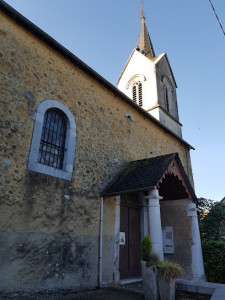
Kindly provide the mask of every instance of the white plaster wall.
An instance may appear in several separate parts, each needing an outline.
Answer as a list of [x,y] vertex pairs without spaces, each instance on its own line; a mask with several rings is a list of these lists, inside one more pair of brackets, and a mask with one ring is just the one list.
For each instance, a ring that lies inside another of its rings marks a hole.
[[159,109],[159,107],[156,107],[156,108],[148,112],[150,113],[150,114],[158,120],[159,120],[160,116]]
[[[169,64],[166,58],[166,54],[165,53],[158,56],[158,58],[153,61],[146,57],[138,51],[134,50],[131,55],[129,59],[126,67],[118,83],[118,89],[125,93],[128,97],[132,99],[133,95],[132,88],[135,83],[140,81],[142,84],[142,99],[143,103],[142,108],[146,110],[150,109],[158,104],[164,106],[164,95],[162,91],[163,87],[161,80],[162,76],[166,76],[171,79],[174,91],[173,100],[170,94],[170,101],[169,105],[174,118],[178,118],[177,108],[176,101],[176,84],[173,78]],[[161,109],[158,107],[148,112],[158,120],[164,125],[180,137],[182,137],[181,125],[178,123]],[[137,105],[138,103],[138,87],[137,89]]]
[[161,123],[171,130],[180,137],[182,137],[181,125],[174,120],[167,114],[161,109],[160,108],[156,108],[159,110],[159,119]]
[[[152,61],[135,49],[130,60],[118,84],[118,89],[120,90],[132,99],[132,89],[135,78],[132,81],[131,79],[136,75],[142,75],[136,78],[136,79],[142,83],[143,106],[142,107],[146,110],[154,106],[158,103],[157,92],[155,69],[155,65]],[[131,81],[128,88],[129,79]]]

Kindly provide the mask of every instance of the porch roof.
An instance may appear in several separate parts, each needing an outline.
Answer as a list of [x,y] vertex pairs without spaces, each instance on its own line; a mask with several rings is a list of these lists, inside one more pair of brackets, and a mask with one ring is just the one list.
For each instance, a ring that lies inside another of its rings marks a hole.
[[111,196],[116,195],[133,192],[144,191],[148,190],[157,186],[167,170],[175,158],[178,164],[187,188],[192,197],[191,198],[195,200],[197,199],[193,189],[182,165],[177,152],[165,155],[159,156],[147,159],[139,160],[130,162],[122,171],[112,184],[106,187],[106,189],[102,192],[102,196]]

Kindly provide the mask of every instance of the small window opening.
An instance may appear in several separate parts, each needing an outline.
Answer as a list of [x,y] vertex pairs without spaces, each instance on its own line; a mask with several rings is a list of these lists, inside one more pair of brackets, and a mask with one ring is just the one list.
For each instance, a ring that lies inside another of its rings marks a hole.
[[165,89],[165,96],[164,94],[165,98],[165,107],[168,112],[169,110],[169,105],[168,94],[168,90],[166,86]]
[[142,96],[142,83],[140,83],[138,84],[139,98],[139,105],[142,106],[143,105]]
[[136,104],[137,99],[137,95],[136,86],[134,85],[132,89],[133,93],[133,100]]
[[38,162],[47,166],[53,167],[59,169],[63,169],[63,163],[65,150],[65,144],[67,125],[67,118],[65,114],[60,110],[55,108],[47,110],[44,116],[44,121],[43,125],[39,151],[38,158]]

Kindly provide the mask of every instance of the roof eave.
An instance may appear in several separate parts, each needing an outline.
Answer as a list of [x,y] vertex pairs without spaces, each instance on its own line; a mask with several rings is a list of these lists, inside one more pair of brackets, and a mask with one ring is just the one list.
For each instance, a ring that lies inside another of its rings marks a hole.
[[133,49],[133,50],[126,63],[125,66],[122,71],[117,81],[117,85],[118,85],[122,77],[122,76],[124,73],[133,55],[136,50],[137,49]]
[[150,189],[154,189],[156,187],[154,186],[147,186],[147,187],[136,189],[132,189],[121,191],[116,192],[112,193],[104,193],[104,192],[100,195],[103,197],[107,197],[116,196],[118,195],[132,193],[137,192],[141,192],[146,191]]

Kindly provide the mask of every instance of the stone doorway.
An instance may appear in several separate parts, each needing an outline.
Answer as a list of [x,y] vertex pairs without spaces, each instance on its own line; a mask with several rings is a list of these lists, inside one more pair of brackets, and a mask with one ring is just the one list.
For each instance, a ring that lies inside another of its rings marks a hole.
[[135,195],[127,195],[125,196],[121,196],[120,211],[120,230],[121,234],[125,237],[124,244],[120,244],[120,252],[119,263],[120,279],[127,279],[137,277],[141,277],[141,243],[140,220],[140,207],[138,199]]

